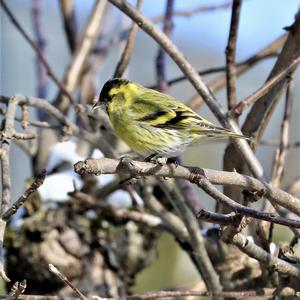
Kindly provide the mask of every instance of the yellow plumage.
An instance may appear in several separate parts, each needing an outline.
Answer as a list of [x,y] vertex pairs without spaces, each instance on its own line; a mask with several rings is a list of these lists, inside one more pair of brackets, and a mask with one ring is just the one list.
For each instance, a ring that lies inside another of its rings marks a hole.
[[217,138],[222,137],[243,138],[247,138],[215,125],[200,116],[188,107],[170,96],[142,86],[136,83],[123,79],[116,78],[106,82],[102,89],[98,101],[94,107],[96,107],[104,105],[116,133],[124,141],[135,151],[145,156],[156,155],[167,157],[174,157],[185,151],[186,147],[205,138]]

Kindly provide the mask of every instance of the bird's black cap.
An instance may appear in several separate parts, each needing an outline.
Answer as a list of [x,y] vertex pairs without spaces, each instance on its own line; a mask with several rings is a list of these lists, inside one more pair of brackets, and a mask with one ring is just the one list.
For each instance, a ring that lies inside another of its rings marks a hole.
[[121,86],[119,85],[127,84],[129,81],[126,79],[118,78],[115,78],[108,80],[104,85],[100,93],[98,101],[101,102],[111,101],[110,100],[110,98],[108,94],[111,89],[114,88]]

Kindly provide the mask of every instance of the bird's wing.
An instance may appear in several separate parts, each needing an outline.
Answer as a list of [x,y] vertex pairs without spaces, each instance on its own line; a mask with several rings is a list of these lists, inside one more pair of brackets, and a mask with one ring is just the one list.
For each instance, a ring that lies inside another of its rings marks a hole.
[[145,89],[134,101],[133,105],[131,105],[130,109],[136,121],[144,122],[154,127],[168,129],[181,129],[192,130],[199,131],[201,128],[206,131],[210,129],[217,128],[213,124],[200,116],[184,104],[174,99],[170,96],[156,91]]

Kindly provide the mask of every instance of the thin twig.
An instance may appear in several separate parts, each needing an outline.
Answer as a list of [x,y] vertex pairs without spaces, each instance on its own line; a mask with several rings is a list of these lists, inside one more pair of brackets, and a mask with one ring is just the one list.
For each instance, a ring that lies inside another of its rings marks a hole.
[[188,206],[185,201],[183,197],[177,193],[175,189],[175,185],[166,185],[160,178],[159,182],[160,186],[165,192],[165,194],[169,196],[169,200],[173,205],[180,213],[181,218],[189,234],[190,240],[190,245],[193,251],[192,252],[194,262],[202,277],[208,290],[217,291],[221,291],[222,288],[219,279],[219,277],[210,259],[207,251],[205,247],[205,241],[203,235],[199,229],[199,225],[197,221],[194,213]]
[[[243,74],[250,69],[259,61],[258,58],[270,55],[276,53],[283,45],[287,38],[287,33],[279,37],[256,53],[245,60],[245,64],[237,65],[236,75],[239,76]],[[222,75],[211,81],[208,85],[212,91],[216,92],[222,89],[226,84],[226,76]],[[188,101],[187,105],[193,109],[198,109],[202,105],[203,101],[201,95],[196,94]]]
[[[136,37],[138,30],[138,25],[134,22],[132,22],[132,25],[128,34],[128,36],[127,41],[118,63],[115,71],[113,77],[114,78],[122,77],[122,76],[126,69],[129,63],[131,55],[136,38]],[[136,6],[138,11],[141,11],[143,3],[143,0],[137,0],[137,4]]]
[[97,212],[106,213],[113,216],[115,219],[128,221],[129,220],[145,225],[152,228],[157,228],[166,229],[161,219],[158,217],[148,213],[143,213],[136,211],[131,211],[127,209],[114,206],[106,203],[107,202],[102,202],[96,201],[96,199],[90,195],[84,193],[82,192],[76,191],[74,192],[70,192],[69,195],[80,202],[83,207],[87,207],[89,209],[93,209]]
[[43,183],[45,179],[46,175],[46,170],[43,170],[34,180],[32,184],[30,186],[23,194],[23,195],[18,198],[12,205],[12,206],[7,209],[1,216],[2,219],[6,221],[8,221],[11,216],[16,213],[16,212],[25,202],[30,196],[33,192],[37,191],[37,190]]
[[[168,90],[167,80],[166,69],[166,54],[163,48],[159,46],[158,53],[156,59],[156,77],[158,90],[159,90],[163,92],[167,92]],[[174,8],[174,0],[167,0],[166,3],[166,8],[164,18],[163,29],[163,33],[169,38],[171,37],[173,29],[173,22],[172,20]]]
[[[265,95],[261,97],[259,101],[255,102],[247,116],[242,128],[243,133],[248,136],[255,136],[258,144],[275,110],[288,81],[288,76],[281,80]],[[295,22],[288,28],[289,32],[288,37],[266,81],[268,81],[279,74],[284,69],[290,65],[296,59],[300,56],[300,13],[298,12],[295,17]],[[254,149],[255,145],[253,145]]]
[[198,218],[206,222],[214,223],[218,224],[227,225],[231,224],[236,223],[237,219],[237,217],[236,215],[228,214],[224,214],[212,212],[202,209],[197,213],[197,218]]
[[[46,44],[46,40],[44,36],[44,33],[42,19],[42,4],[41,0],[34,0],[32,3],[32,13],[33,29],[35,33],[36,45],[40,52],[43,57],[45,56]],[[46,70],[44,66],[43,62],[37,53],[36,69],[37,87],[37,91],[36,95],[41,98],[47,98],[47,91],[48,85],[47,87],[48,80]]]
[[[231,7],[232,1],[227,1],[223,3],[214,4],[210,5],[202,5],[191,9],[181,10],[174,11],[174,16],[177,17],[191,17],[199,13],[203,13],[215,11],[220,10],[228,9]],[[160,16],[156,16],[151,19],[153,23],[157,23],[163,21],[164,19],[164,15],[158,15]]]
[[[274,52],[267,53],[262,55],[256,55],[240,62],[236,63],[237,71],[237,75],[241,74],[240,70],[245,67],[249,68],[262,61],[269,58],[273,58],[278,56],[278,54],[275,50]],[[214,67],[202,70],[203,71],[198,71],[199,76],[204,76],[212,74],[226,71],[226,66],[222,66],[220,67]],[[167,81],[168,86],[171,86],[185,80],[187,80],[187,76],[179,76],[175,78]],[[155,83],[155,85],[148,86],[148,88],[155,89],[159,88],[158,87]],[[198,106],[197,104],[197,108],[199,108]],[[213,90],[215,91],[214,87]]]
[[[82,72],[86,65],[86,61],[93,48],[95,45],[101,29],[101,25],[106,7],[107,3],[106,1],[96,0],[94,6],[91,11],[91,15],[89,16],[88,21],[82,34],[82,38],[78,42],[75,53],[74,54],[66,69],[66,72],[64,76],[64,82],[65,86],[69,93],[73,93],[75,90],[83,72]],[[54,105],[58,107],[62,112],[66,112],[69,108],[69,99],[65,97],[61,97],[61,94],[59,93],[54,101]]]
[[[46,100],[33,97],[26,97],[22,95],[17,95],[19,105],[23,105],[25,104],[34,107],[43,109],[47,113],[52,116],[63,125],[61,129],[66,131],[67,133],[81,138],[87,141],[91,144],[100,149],[104,153],[110,157],[116,157],[115,152],[105,139],[97,136],[71,122],[64,114]],[[2,96],[0,94],[0,103],[8,103],[9,99],[8,97]]]
[[78,288],[71,283],[68,278],[57,269],[54,265],[50,264],[49,265],[49,271],[56,275],[59,278],[66,284],[78,295],[81,300],[88,300],[88,298],[87,298],[80,292]]
[[267,94],[271,89],[279,83],[279,82],[288,77],[291,72],[294,71],[300,62],[300,55],[295,59],[293,60],[291,64],[290,64],[275,76],[270,79],[257,90],[254,92],[249,96],[243,100],[238,103],[231,111],[230,113],[235,116],[239,116],[244,110],[246,108],[251,105],[252,105],[263,96]]
[[290,134],[290,125],[292,109],[294,93],[294,78],[293,74],[289,81],[287,88],[286,95],[284,112],[283,119],[281,124],[280,141],[279,147],[275,151],[273,166],[272,179],[272,185],[279,187],[283,177],[284,170],[285,160],[287,153]]
[[236,81],[237,77],[236,62],[236,56],[237,38],[240,14],[242,4],[242,0],[233,0],[231,20],[229,36],[227,45],[226,50],[226,68],[227,90],[227,94],[228,108],[229,110],[235,106],[237,101]]
[[71,51],[71,53],[74,53],[76,47],[77,33],[77,25],[76,21],[74,5],[74,1],[72,0],[61,0],[60,3],[61,10],[64,24],[64,27],[69,47]]

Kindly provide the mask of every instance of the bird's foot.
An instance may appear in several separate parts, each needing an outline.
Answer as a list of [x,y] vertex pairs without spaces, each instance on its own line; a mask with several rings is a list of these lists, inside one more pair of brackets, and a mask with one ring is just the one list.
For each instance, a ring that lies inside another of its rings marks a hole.
[[170,165],[174,165],[176,169],[179,165],[179,163],[177,157],[170,157],[168,158],[167,159],[166,163]]
[[201,179],[207,179],[207,177],[204,170],[202,168],[198,167],[191,167],[190,169],[189,167],[190,173],[190,180],[192,183],[196,183]]
[[160,155],[156,153],[155,153],[153,154],[152,154],[144,159],[145,162],[149,162],[154,164],[162,166],[163,165],[166,163],[166,158],[165,158]]

